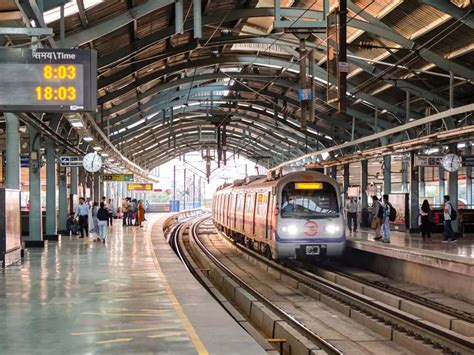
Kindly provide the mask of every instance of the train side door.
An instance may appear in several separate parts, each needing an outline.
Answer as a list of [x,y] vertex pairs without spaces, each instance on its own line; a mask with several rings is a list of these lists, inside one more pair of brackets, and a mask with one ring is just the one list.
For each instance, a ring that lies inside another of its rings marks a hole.
[[265,230],[265,238],[268,239],[271,237],[271,220],[273,212],[271,207],[273,201],[273,197],[269,191],[266,195],[267,204],[266,207],[266,211]]
[[253,197],[252,206],[251,214],[252,218],[252,235],[255,235],[256,233],[256,213],[257,197],[257,193],[254,193],[252,199]]

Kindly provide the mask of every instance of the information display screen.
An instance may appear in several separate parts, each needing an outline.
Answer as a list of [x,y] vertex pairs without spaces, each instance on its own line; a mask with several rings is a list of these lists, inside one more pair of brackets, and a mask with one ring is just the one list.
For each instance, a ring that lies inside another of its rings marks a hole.
[[145,183],[130,183],[126,186],[128,187],[128,191],[152,191],[153,189],[153,184]]
[[95,111],[97,104],[97,60],[95,51],[84,49],[40,49],[0,48],[0,111],[13,112],[58,112]]

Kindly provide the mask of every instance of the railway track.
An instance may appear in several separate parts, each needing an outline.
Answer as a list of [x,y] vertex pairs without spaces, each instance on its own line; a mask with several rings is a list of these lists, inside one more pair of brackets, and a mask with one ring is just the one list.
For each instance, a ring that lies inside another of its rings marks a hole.
[[[268,272],[279,273],[281,279],[294,285],[296,284],[298,289],[305,290],[307,294],[316,295],[330,300],[336,308],[339,306],[347,310],[349,315],[357,315],[358,320],[362,319],[368,324],[372,324],[372,329],[390,330],[390,338],[406,339],[402,343],[417,352],[433,352],[449,354],[472,354],[474,350],[472,339],[436,325],[424,319],[412,315],[385,304],[377,300],[337,284],[315,274],[296,265],[281,265],[269,260],[254,252],[229,240],[226,236],[221,234],[223,238],[227,238],[227,243],[254,264],[264,265]],[[202,218],[192,224],[190,236],[198,246],[200,251],[243,288],[247,289],[253,296],[270,308],[307,338],[314,342],[328,353],[342,353],[339,349],[322,337],[314,332],[296,317],[271,301],[254,287],[250,287],[241,277],[214,254],[199,235],[199,228],[204,222],[209,223],[209,219]]]
[[[395,287],[386,282],[370,279],[354,272],[341,270],[343,268],[339,265],[321,266],[317,266],[306,263],[295,263],[293,262],[289,264],[322,276],[328,272],[332,275],[336,275],[353,280],[362,285],[371,287],[391,294],[400,298],[409,300],[418,304],[436,311],[442,314],[450,316],[455,319],[462,320],[469,323],[474,324],[474,313],[470,311],[460,309],[449,306],[420,295],[398,287]],[[320,273],[322,269],[324,273]]]

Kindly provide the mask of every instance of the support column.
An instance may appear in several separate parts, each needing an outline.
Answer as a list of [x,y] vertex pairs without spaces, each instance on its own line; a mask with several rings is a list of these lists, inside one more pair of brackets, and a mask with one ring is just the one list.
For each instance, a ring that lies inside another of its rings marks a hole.
[[6,159],[7,163],[6,170],[6,176],[5,187],[9,189],[13,189],[20,190],[20,138],[21,140],[19,129],[19,118],[15,114],[9,113],[4,113],[6,122]]
[[390,194],[391,192],[391,156],[384,156],[383,159],[383,171],[384,185],[384,189],[383,193],[386,194]]
[[77,206],[73,205],[75,204],[75,198],[78,194],[78,172],[79,168],[77,167],[71,167],[70,170],[71,177],[70,184],[69,208],[70,212],[70,213],[74,213],[75,209]]
[[79,193],[79,197],[85,197],[85,189],[86,185],[85,176],[85,172],[83,168],[79,166],[78,171],[79,188],[78,195]]
[[102,198],[101,194],[100,181],[100,176],[98,172],[96,172],[95,174],[94,172],[93,183],[93,189],[94,191],[93,196],[93,200],[96,202],[100,202],[101,198]]
[[344,164],[343,167],[343,179],[344,193],[344,197],[347,201],[348,195],[348,190],[350,182],[350,165],[348,164]]
[[[409,165],[409,162],[404,160],[402,162],[402,191],[406,193],[409,192],[408,190],[408,186],[409,168],[410,170],[410,176],[413,172],[411,171],[415,168],[411,165]],[[411,160],[411,154],[410,156],[410,162]]]
[[41,140],[39,131],[35,128],[29,125],[28,129],[29,135],[29,195],[30,204],[29,217],[29,233],[28,237],[25,241],[25,247],[44,247],[42,224],[41,192],[41,184],[40,163],[39,159],[40,155],[40,144]]
[[410,154],[410,194],[409,192],[410,200],[410,232],[417,232],[419,227],[418,223],[419,211],[419,172],[418,167],[415,166],[414,161],[415,155],[412,151]]
[[46,220],[45,233],[44,240],[58,240],[56,212],[57,212],[56,205],[56,171],[55,152],[55,148],[54,144],[50,139],[46,139]]
[[[456,172],[449,172],[448,189],[448,195],[450,196],[450,200],[452,205],[458,213],[458,171],[454,171]],[[454,220],[456,221],[452,221],[452,225],[454,233],[458,232],[458,221],[459,219]]]
[[124,199],[125,198],[128,197],[127,184],[127,182],[121,182],[122,195]]
[[185,210],[186,208],[186,168],[184,168],[183,178],[184,176],[183,183],[183,209],[181,210]]
[[361,199],[362,209],[368,209],[368,199],[369,197],[367,193],[368,183],[368,160],[365,160],[361,161],[361,191],[362,189]]
[[[467,166],[465,167],[466,171],[466,194],[467,208],[473,208],[472,193],[472,166]],[[465,155],[470,157],[471,153],[471,148],[470,144],[466,144]]]
[[439,166],[439,199],[438,203],[441,205],[443,205],[444,201],[445,189],[445,171],[443,167],[441,166]]
[[337,166],[333,166],[329,168],[329,174],[331,178],[336,179],[337,179]]
[[425,175],[425,168],[423,167],[419,167],[419,193],[420,197],[424,197],[426,196],[426,192]]
[[59,166],[58,171],[59,193],[58,191],[59,208],[58,229],[60,234],[66,234],[67,228],[67,216],[68,212],[67,203],[67,173],[66,168]]

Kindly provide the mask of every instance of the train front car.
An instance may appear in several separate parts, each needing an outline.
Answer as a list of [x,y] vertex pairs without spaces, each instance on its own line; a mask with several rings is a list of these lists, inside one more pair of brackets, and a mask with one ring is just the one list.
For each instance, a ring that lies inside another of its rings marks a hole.
[[339,187],[335,180],[323,174],[316,172],[301,172],[287,175],[279,181],[276,192],[279,197],[276,213],[277,214],[275,236],[275,259],[293,258],[300,259],[322,259],[329,257],[342,255],[345,245],[345,232],[343,212],[341,206],[341,201]]

